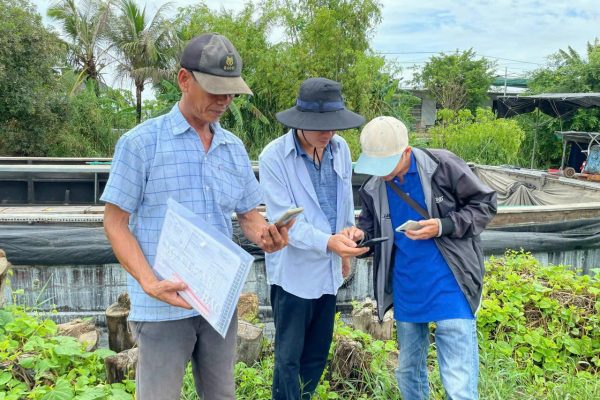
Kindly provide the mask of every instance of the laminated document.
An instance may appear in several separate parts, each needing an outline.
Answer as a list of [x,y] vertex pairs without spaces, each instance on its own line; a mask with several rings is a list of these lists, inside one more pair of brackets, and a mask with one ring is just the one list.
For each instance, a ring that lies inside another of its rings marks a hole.
[[254,260],[254,257],[204,220],[185,207],[174,200],[169,199],[155,259],[154,269],[162,278],[175,282],[185,282],[189,288],[178,293],[224,338],[227,331],[245,281]]

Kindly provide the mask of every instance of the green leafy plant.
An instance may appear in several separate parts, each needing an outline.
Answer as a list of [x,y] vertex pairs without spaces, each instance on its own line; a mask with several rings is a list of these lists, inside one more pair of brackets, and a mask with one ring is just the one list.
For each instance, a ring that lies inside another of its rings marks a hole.
[[469,109],[464,109],[457,112],[446,109],[438,111],[438,125],[430,129],[432,137],[432,147],[443,148],[451,151],[467,161],[483,164],[495,165],[502,164],[512,164],[516,163],[524,133],[515,120],[497,119],[489,108],[478,108],[474,116]]
[[478,317],[478,328],[484,340],[484,344],[492,353],[512,358],[520,368],[537,377],[550,380],[557,373],[564,371],[575,374],[582,372],[595,375],[600,372],[600,281],[587,275],[581,276],[562,266],[541,267],[531,254],[520,252],[509,252],[504,258],[491,258],[486,268],[489,272],[486,282],[482,307]]
[[115,353],[103,348],[92,352],[86,352],[83,345],[72,337],[56,336],[57,329],[55,323],[48,319],[40,319],[28,314],[25,309],[12,305],[0,310],[0,364],[0,399],[38,399],[42,400],[101,399],[129,400],[134,390],[133,382],[127,381],[117,384],[106,384],[106,379],[103,359]]

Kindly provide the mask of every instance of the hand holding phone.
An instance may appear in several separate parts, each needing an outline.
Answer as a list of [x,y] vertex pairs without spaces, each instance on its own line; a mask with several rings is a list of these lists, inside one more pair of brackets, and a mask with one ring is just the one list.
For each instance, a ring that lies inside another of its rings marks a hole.
[[280,216],[274,223],[278,228],[284,225],[285,225],[292,219],[298,215],[303,212],[303,207],[300,207],[296,208],[291,208],[289,209]]
[[379,244],[388,240],[388,237],[376,237],[378,238],[373,238],[362,242],[357,245],[357,247],[369,247],[376,244]]
[[397,232],[401,232],[409,230],[415,231],[423,228],[424,227],[417,222],[412,220],[408,220],[394,230]]

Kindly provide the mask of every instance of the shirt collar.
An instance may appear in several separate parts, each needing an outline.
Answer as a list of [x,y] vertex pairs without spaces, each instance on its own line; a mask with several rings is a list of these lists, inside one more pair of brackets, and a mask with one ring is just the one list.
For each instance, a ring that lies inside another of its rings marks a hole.
[[[171,122],[172,132],[176,136],[186,132],[189,130],[194,131],[191,125],[187,121],[179,109],[179,101],[173,107],[169,113],[168,116]],[[213,135],[212,146],[216,146],[220,144],[229,144],[234,142],[228,138],[218,121],[210,124]]]
[[410,157],[410,166],[407,172],[408,173],[413,173],[418,172],[417,167],[414,156],[413,152],[411,150]]

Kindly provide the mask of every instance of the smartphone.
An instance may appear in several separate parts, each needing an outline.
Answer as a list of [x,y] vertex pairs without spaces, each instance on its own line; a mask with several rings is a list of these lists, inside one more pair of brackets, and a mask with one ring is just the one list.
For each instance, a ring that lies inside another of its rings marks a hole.
[[280,227],[286,224],[292,219],[298,215],[303,212],[303,207],[300,207],[296,208],[291,208],[289,209],[280,216],[274,223],[277,227]]
[[412,220],[408,220],[394,230],[397,232],[402,232],[407,230],[411,230],[415,231],[423,228],[424,227],[417,222]]
[[357,247],[369,247],[373,245],[378,244],[380,243],[388,240],[388,237],[376,237],[378,238],[373,238],[371,239],[358,244]]

